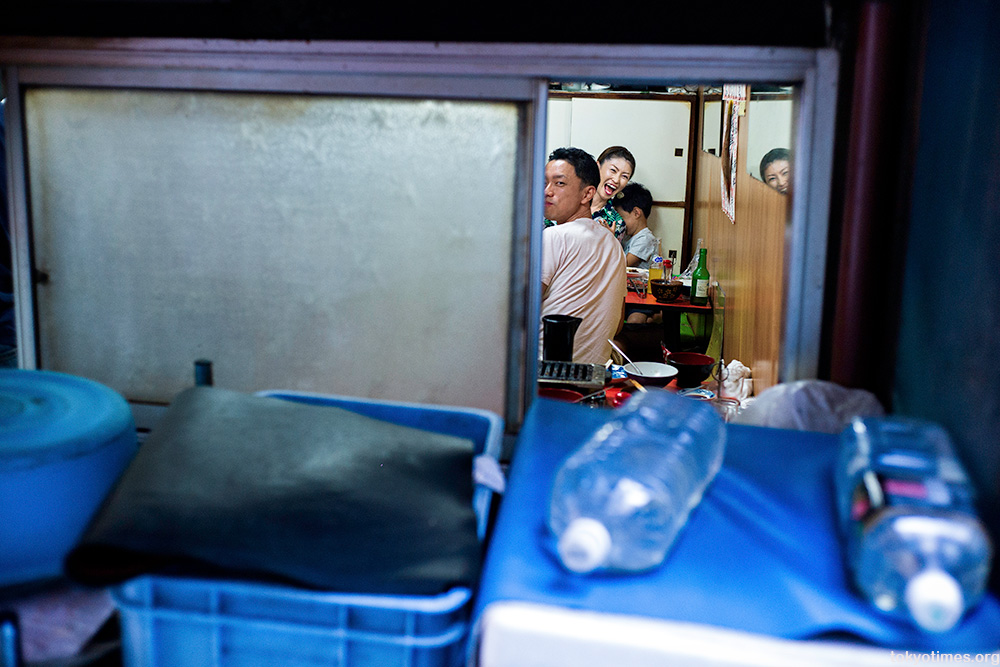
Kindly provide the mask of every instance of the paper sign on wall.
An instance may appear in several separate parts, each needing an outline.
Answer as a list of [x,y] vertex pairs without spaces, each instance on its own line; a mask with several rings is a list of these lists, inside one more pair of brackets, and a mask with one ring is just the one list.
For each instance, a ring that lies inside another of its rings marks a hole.
[[723,101],[733,101],[736,115],[741,116],[745,115],[747,107],[748,93],[748,86],[741,84],[725,84],[723,87]]
[[721,149],[721,197],[722,209],[731,222],[735,223],[735,196],[737,165],[739,117],[746,113],[748,87],[744,85],[725,84],[723,88],[723,145]]

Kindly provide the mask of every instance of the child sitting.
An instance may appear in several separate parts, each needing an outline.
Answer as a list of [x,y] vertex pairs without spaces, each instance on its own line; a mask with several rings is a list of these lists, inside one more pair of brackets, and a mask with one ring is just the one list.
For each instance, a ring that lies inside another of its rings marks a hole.
[[614,203],[615,208],[625,221],[626,235],[622,242],[625,251],[627,266],[647,269],[659,246],[659,241],[648,228],[647,224],[653,201],[650,191],[639,183],[629,183],[615,196]]
[[[659,241],[647,227],[653,200],[650,191],[639,183],[629,183],[615,196],[614,203],[615,208],[625,221],[626,235],[622,242],[628,266],[648,269],[651,261],[659,249]],[[630,307],[626,311],[625,322],[637,324],[649,323],[655,319],[651,310]]]

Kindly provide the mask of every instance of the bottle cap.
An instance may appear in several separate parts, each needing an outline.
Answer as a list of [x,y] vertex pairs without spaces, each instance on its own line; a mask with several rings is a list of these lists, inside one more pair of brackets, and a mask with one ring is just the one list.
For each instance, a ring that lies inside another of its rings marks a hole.
[[964,610],[964,596],[956,580],[949,574],[941,570],[935,569],[922,572],[909,581],[905,589],[904,598],[911,615],[918,625],[925,630],[932,632],[944,632],[953,628],[961,617]]
[[611,550],[611,537],[606,527],[600,522],[591,518],[582,517],[572,520],[558,542],[557,548],[562,562],[569,570],[579,573],[589,573],[604,564]]

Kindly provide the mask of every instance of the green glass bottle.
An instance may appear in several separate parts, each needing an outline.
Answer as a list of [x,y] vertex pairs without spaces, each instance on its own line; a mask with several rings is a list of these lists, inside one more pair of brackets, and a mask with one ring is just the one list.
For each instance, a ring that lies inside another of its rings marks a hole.
[[706,267],[707,259],[707,248],[700,248],[698,264],[692,275],[690,291],[690,304],[700,306],[707,305],[710,274]]

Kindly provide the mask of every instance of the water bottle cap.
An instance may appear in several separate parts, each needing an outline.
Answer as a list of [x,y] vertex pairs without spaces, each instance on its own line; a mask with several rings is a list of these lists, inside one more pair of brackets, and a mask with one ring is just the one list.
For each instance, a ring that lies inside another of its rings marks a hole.
[[655,256],[654,256],[652,261],[655,263],[660,262],[664,261],[663,260],[662,256],[658,255],[657,255]]
[[964,598],[961,588],[952,576],[940,570],[927,570],[917,575],[907,584],[904,596],[906,604],[913,618],[920,627],[931,632],[944,632],[952,629],[961,617],[964,610]]
[[604,564],[611,550],[611,537],[606,527],[600,522],[594,519],[582,517],[572,520],[559,540],[557,548],[562,562],[569,570],[579,573],[591,572]]

